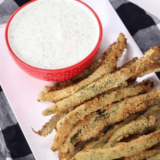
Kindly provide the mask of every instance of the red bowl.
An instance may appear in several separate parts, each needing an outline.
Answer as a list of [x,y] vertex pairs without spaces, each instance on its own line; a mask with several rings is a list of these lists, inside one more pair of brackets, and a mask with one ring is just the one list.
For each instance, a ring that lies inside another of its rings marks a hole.
[[97,15],[92,8],[91,8],[86,4],[85,3],[80,1],[81,0],[75,0],[77,1],[85,6],[93,13],[97,20],[97,22],[99,26],[99,36],[98,41],[95,47],[91,53],[88,56],[78,63],[69,67],[64,68],[60,69],[43,69],[34,67],[26,63],[16,56],[11,47],[9,43],[8,36],[8,32],[9,26],[13,18],[17,13],[18,12],[26,6],[30,4],[31,3],[33,3],[37,0],[33,0],[18,8],[20,9],[16,10],[9,20],[6,27],[5,34],[5,38],[7,46],[12,57],[17,64],[22,69],[27,73],[32,76],[36,78],[48,81],[61,81],[69,79],[74,77],[80,73],[89,66],[96,56],[101,43],[102,37],[102,26],[100,20]]

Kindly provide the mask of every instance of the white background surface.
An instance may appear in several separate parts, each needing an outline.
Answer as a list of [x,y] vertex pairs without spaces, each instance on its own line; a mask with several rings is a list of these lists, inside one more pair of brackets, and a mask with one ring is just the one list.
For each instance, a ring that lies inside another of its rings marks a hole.
[[0,4],[1,3],[5,0],[0,0]]
[[[46,103],[41,103],[37,102],[37,97],[38,93],[42,90],[45,85],[49,85],[50,83],[33,78],[28,75],[21,70],[15,63],[10,56],[5,43],[4,36],[4,26],[0,30],[0,81],[13,110],[22,129],[37,160],[58,160],[57,154],[52,152],[50,149],[55,132],[54,132],[45,138],[37,136],[36,134],[32,132],[31,128],[32,126],[35,130],[39,130],[42,126],[50,117],[43,117],[40,113],[52,104]],[[119,33],[122,32],[127,36],[128,42],[127,52],[123,56],[119,64],[119,65],[130,60],[131,59],[136,56],[142,56],[141,52],[132,38],[124,26],[112,7],[108,1],[104,0],[83,0],[87,3],[96,11],[101,20],[103,28],[103,38],[99,53],[100,55],[108,46],[108,45],[114,42],[118,36]],[[155,82],[155,86],[159,88],[160,84],[158,79],[155,74],[151,74],[143,78],[147,78],[147,77]]]

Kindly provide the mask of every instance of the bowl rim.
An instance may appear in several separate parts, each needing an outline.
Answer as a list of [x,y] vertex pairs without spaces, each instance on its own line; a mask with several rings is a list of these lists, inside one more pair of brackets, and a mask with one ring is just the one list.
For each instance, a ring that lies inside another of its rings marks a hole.
[[103,32],[102,25],[100,20],[98,16],[92,8],[85,3],[79,0],[74,0],[82,4],[92,12],[96,19],[98,23],[99,29],[99,37],[96,45],[89,55],[83,59],[79,62],[75,64],[68,67],[57,69],[46,69],[35,67],[25,62],[18,57],[13,51],[9,43],[8,32],[10,24],[15,15],[21,10],[28,5],[32,3],[38,1],[36,0],[32,0],[28,2],[23,5],[16,10],[9,19],[6,26],[5,33],[5,38],[7,46],[10,52],[14,58],[22,63],[28,67],[28,68],[33,69],[37,71],[44,72],[48,72],[48,73],[52,71],[53,72],[67,71],[77,68],[79,66],[83,65],[84,63],[85,62],[93,56],[96,51],[98,51],[102,38]]

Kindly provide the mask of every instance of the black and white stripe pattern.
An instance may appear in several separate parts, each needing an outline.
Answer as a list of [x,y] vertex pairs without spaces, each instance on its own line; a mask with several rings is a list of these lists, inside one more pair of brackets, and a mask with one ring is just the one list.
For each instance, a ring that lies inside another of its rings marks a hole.
[[18,5],[12,0],[0,0],[0,24],[6,23],[11,15],[18,7]]
[[[29,147],[21,130],[14,115],[6,98],[3,91],[1,89],[0,94],[0,160],[10,160],[12,159],[10,158],[17,160],[34,160],[34,156],[33,156]],[[10,159],[8,159],[9,157]]]
[[[159,23],[160,25],[160,21],[158,18],[151,14],[147,12],[141,8],[136,5],[132,3],[127,0],[110,0],[110,1],[112,5],[123,22],[130,33],[133,37],[135,41],[143,53],[150,49],[150,47],[155,46],[160,46],[160,30],[158,27]],[[160,79],[160,73],[157,73],[157,75]]]
[[[111,3],[114,8],[131,34],[139,47],[143,53],[148,50],[151,46],[160,45],[160,31],[157,25],[159,25],[160,24],[160,20],[156,17],[140,8],[136,5],[126,0],[110,0]],[[33,160],[35,159],[28,145],[22,132],[12,111],[3,92],[1,86],[0,89],[0,160]],[[30,0],[0,0],[0,24],[6,23],[8,19],[15,10],[20,6],[29,1]],[[160,73],[156,73],[159,77],[160,79]]]

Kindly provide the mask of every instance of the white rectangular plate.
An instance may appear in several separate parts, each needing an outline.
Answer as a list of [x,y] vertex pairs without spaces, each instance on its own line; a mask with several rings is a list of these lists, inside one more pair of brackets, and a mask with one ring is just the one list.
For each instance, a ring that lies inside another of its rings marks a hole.
[[[15,63],[10,56],[6,46],[4,36],[5,26],[0,28],[0,82],[9,102],[18,121],[29,144],[37,160],[58,160],[57,153],[53,153],[50,148],[52,143],[53,138],[55,135],[55,131],[47,137],[40,137],[34,133],[31,128],[32,126],[35,130],[39,130],[45,122],[47,122],[51,117],[43,117],[41,113],[45,109],[53,103],[43,103],[37,102],[37,96],[40,91],[42,91],[45,85],[50,85],[54,83],[52,83],[39,80],[32,77],[23,72]],[[128,61],[134,57],[138,57],[142,56],[142,54],[138,47],[120,19],[111,5],[108,0],[85,0],[83,1],[93,8],[98,15],[102,23],[103,29],[103,38],[101,46],[99,51],[99,55],[112,43],[116,40],[120,32],[124,33],[128,40],[128,45],[126,53],[124,54],[119,63],[120,65]],[[154,73],[142,78],[144,79],[148,78],[155,82],[156,88],[160,87],[160,83],[158,79]],[[138,79],[140,81],[143,79]]]

